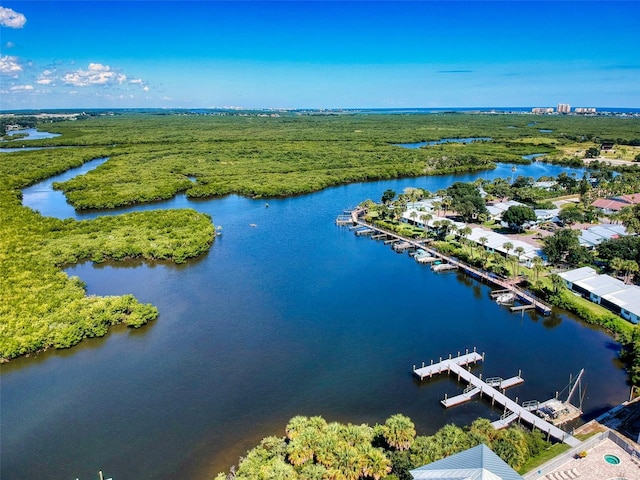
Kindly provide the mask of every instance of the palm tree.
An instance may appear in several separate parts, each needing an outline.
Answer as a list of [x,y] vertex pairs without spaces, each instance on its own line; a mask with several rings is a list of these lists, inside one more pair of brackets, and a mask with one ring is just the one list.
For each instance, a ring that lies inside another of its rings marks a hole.
[[552,283],[554,293],[558,294],[566,288],[566,285],[564,279],[557,274],[550,274],[550,278]]
[[616,277],[618,276],[620,271],[623,270],[624,266],[624,262],[623,258],[615,257],[610,260],[609,265],[609,266],[613,272]]
[[308,426],[309,422],[308,417],[299,415],[292,418],[289,422],[285,428],[285,432],[288,439],[293,440]]
[[[484,236],[478,239],[478,243],[479,243],[483,246],[483,250],[488,242],[488,238]],[[485,251],[486,253],[486,250]]]
[[353,446],[344,441],[339,443],[335,453],[335,463],[329,471],[329,477],[335,480],[356,480],[359,478],[364,466],[365,460],[356,447]]
[[366,464],[363,466],[362,473],[364,477],[370,477],[376,480],[385,477],[391,470],[391,463],[381,450],[365,444],[361,448],[361,454]]
[[448,230],[448,234],[455,235],[459,232],[458,228],[455,224],[451,223],[449,226]]
[[544,269],[544,263],[541,257],[537,256],[536,255],[533,259],[533,266],[532,266],[534,274],[535,282],[536,285],[540,284],[539,283],[540,272]]
[[509,252],[512,248],[513,250],[513,244],[510,242],[506,242],[502,245],[506,252],[506,258],[510,257],[509,256]]
[[449,210],[452,204],[452,199],[449,197],[444,197],[442,200],[442,206],[444,207],[445,213],[446,214]]
[[423,213],[419,217],[423,224],[425,229],[426,229],[429,221],[429,219],[430,221],[433,217],[434,216],[428,213]]
[[412,220],[415,225],[415,221],[418,215],[416,211],[414,210],[412,210],[409,215],[409,216]]
[[440,209],[441,209],[443,204],[442,203],[441,201],[436,201],[432,202],[432,207],[437,211],[438,215],[439,217],[440,215]]
[[[465,225],[465,227],[459,228],[458,233],[461,239],[462,239],[462,243],[469,243],[466,241],[468,236],[472,233],[472,229],[469,227]],[[470,251],[471,253],[471,248]]]
[[400,451],[409,449],[416,435],[415,425],[409,418],[400,414],[396,414],[388,418],[383,427],[383,436],[388,444],[392,447]]
[[439,445],[439,449],[444,456],[449,456],[464,450],[470,447],[469,437],[463,429],[453,424],[447,424],[438,431],[434,436],[436,441]]
[[519,246],[515,248],[514,251],[517,255],[516,256],[517,263],[516,264],[515,275],[518,276],[519,265],[520,261],[520,257],[524,252],[524,248],[521,246]]
[[317,435],[310,430],[305,430],[287,445],[287,457],[290,463],[295,466],[299,466],[308,461],[313,460],[314,454],[314,450],[313,446]]
[[637,262],[633,260],[623,260],[623,270],[625,273],[624,278],[624,282],[629,283],[634,274],[638,272],[640,269]]

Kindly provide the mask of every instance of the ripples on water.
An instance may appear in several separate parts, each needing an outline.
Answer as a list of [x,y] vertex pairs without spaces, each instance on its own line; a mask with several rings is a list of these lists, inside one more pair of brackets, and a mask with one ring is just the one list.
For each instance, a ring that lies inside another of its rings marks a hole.
[[[377,200],[388,187],[398,192],[411,185],[434,191],[457,181],[512,176],[511,165],[499,165],[496,170],[470,174],[407,179],[339,186],[313,194],[286,199],[254,200],[231,195],[221,199],[189,202],[183,195],[161,205],[193,208],[211,215],[224,230],[207,255],[183,265],[134,262],[74,266],[67,271],[86,280],[89,294],[107,295],[131,293],[160,307],[160,319],[137,331],[118,326],[105,338],[86,340],[73,349],[13,360],[2,370],[2,477],[7,480],[22,478],[94,478],[98,469],[117,480],[140,478],[207,478],[227,468],[265,435],[282,435],[287,420],[296,414],[322,415],[331,420],[376,423],[399,411],[410,416],[424,435],[448,423],[466,424],[481,416],[497,419],[501,413],[480,400],[445,411],[438,402],[446,394],[459,394],[464,387],[445,377],[419,383],[410,375],[411,366],[474,346],[486,353],[486,363],[473,370],[486,376],[513,376],[520,368],[526,383],[509,391],[512,398],[545,400],[566,385],[570,374],[585,368],[589,389],[584,407],[590,417],[624,400],[628,393],[624,373],[616,359],[617,347],[610,337],[564,315],[513,314],[489,300],[489,288],[457,273],[438,274],[381,244],[333,224],[336,215],[368,198]],[[46,215],[86,218],[106,212],[74,213],[60,194],[35,186],[25,192],[24,203]],[[530,176],[555,175],[564,169],[537,162],[529,166],[516,165],[517,173]]]

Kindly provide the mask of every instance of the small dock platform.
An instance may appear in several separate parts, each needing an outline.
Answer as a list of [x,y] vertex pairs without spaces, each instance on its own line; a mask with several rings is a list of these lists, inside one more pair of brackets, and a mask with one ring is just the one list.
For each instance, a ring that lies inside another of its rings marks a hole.
[[449,354],[449,359],[442,360],[441,357],[439,362],[434,364],[433,362],[427,366],[424,365],[420,368],[416,369],[414,364],[413,374],[422,380],[427,377],[431,378],[435,374],[439,374],[446,371],[448,374],[451,370],[452,366],[465,366],[471,364],[475,364],[480,361],[483,361],[484,357],[475,351],[469,353],[468,351],[463,355],[458,355],[456,358]]
[[526,305],[513,306],[509,307],[511,312],[516,312],[529,310],[533,310],[537,307],[531,304],[524,304]]
[[346,214],[344,215],[339,215],[336,219],[335,223],[338,225],[348,225],[353,224],[353,220],[350,214]]
[[499,389],[505,390],[512,387],[520,384],[524,382],[524,379],[519,376],[521,375],[518,375],[501,381],[499,385]]
[[409,249],[414,248],[415,248],[413,245],[408,242],[402,242],[398,243],[395,243],[392,248],[397,252],[402,252]]
[[495,298],[501,295],[511,293],[511,290],[507,289],[501,289],[497,290],[493,290],[490,292],[490,296],[491,298]]
[[508,427],[511,423],[519,418],[519,414],[512,412],[508,412],[502,415],[500,419],[491,423],[495,430],[499,430]]
[[476,387],[468,387],[463,393],[454,397],[442,399],[441,402],[445,408],[456,406],[460,404],[468,401],[481,392],[480,388]]
[[362,228],[355,231],[355,234],[359,236],[366,235],[372,235],[374,232],[374,230],[366,228]]

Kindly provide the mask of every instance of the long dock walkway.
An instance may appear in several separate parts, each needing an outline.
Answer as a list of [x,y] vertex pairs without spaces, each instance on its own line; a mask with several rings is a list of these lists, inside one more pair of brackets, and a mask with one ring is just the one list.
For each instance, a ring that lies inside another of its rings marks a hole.
[[478,269],[429,247],[422,242],[406,238],[395,233],[368,223],[360,219],[360,214],[364,212],[362,209],[356,209],[351,212],[352,222],[356,225],[374,230],[378,234],[384,234],[396,240],[410,243],[413,247],[422,249],[426,251],[430,254],[457,267],[473,277],[477,278],[511,292],[521,301],[530,305],[545,315],[549,315],[552,311],[552,307],[546,304],[534,296],[509,283],[482,270]]
[[[495,428],[504,428],[512,421],[518,419],[527,423],[540,430],[548,435],[573,447],[579,445],[581,441],[534,414],[526,408],[520,405],[492,386],[474,375],[468,370],[463,367],[481,360],[485,358],[474,351],[457,357],[453,357],[419,368],[414,367],[413,372],[420,380],[443,372],[452,373],[469,384],[468,393],[443,401],[444,406],[452,406],[466,401],[476,394],[483,395],[491,399],[492,403],[497,403],[503,406],[506,411],[512,412],[493,424]],[[506,385],[513,386],[519,376],[508,380]],[[444,402],[450,400],[449,404]]]

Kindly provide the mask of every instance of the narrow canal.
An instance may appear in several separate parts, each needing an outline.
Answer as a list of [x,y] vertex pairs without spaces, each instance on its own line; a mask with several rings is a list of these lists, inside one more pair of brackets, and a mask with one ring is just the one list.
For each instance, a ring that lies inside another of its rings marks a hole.
[[[438,402],[445,396],[460,393],[461,387],[446,377],[420,383],[411,376],[412,365],[472,347],[486,353],[486,361],[473,372],[489,376],[513,377],[521,368],[525,382],[509,393],[521,400],[545,400],[566,386],[570,374],[585,368],[587,418],[624,401],[628,394],[625,374],[616,358],[618,347],[609,336],[566,315],[513,314],[490,299],[488,287],[458,273],[436,274],[379,242],[362,237],[334,224],[335,215],[367,198],[378,200],[384,190],[418,186],[434,191],[458,180],[512,176],[511,165],[501,165],[497,170],[475,174],[375,182],[336,187],[301,197],[260,201],[234,196],[190,203],[183,196],[152,208],[188,206],[210,214],[223,231],[207,255],[183,265],[131,263],[74,266],[67,271],[85,280],[89,294],[108,295],[131,293],[161,309],[158,320],[137,331],[119,327],[103,338],[88,340],[71,349],[18,359],[2,366],[2,480],[34,478],[94,478],[99,469],[115,479],[206,479],[226,469],[265,435],[282,435],[287,420],[296,414],[325,416],[329,420],[376,423],[400,411],[413,419],[420,434],[430,434],[446,423],[467,424],[481,415],[495,420],[503,413],[478,400],[446,411]],[[76,215],[61,198],[36,186],[25,194],[25,203],[44,214],[87,218],[104,212]],[[529,167],[517,166],[517,173],[530,176],[555,175],[562,169],[536,162]]]

